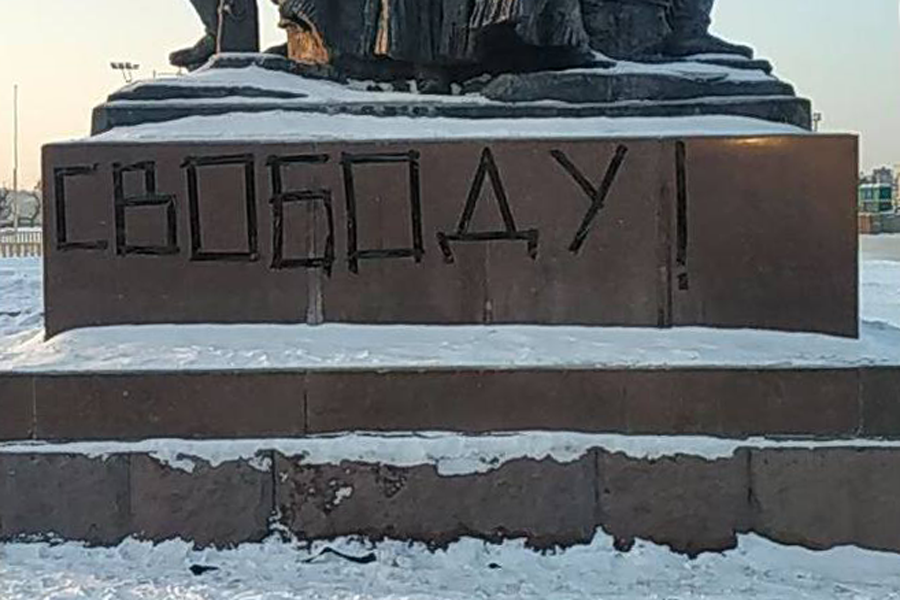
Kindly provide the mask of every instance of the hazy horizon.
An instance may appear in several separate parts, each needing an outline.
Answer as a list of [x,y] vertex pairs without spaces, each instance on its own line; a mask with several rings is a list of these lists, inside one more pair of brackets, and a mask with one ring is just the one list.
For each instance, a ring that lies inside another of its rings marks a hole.
[[[110,69],[110,61],[129,61],[142,65],[137,77],[150,78],[154,72],[172,72],[167,63],[168,52],[196,41],[200,27],[187,0],[47,0],[39,1],[7,0],[0,23],[0,186],[12,184],[12,88],[18,82],[20,91],[20,188],[31,188],[40,177],[40,146],[49,142],[87,136],[92,108],[124,83],[121,74]],[[862,136],[861,168],[900,164],[900,27],[897,0],[717,0],[715,30],[725,37],[755,46],[760,56],[771,59],[779,76],[795,84],[800,95],[813,99],[814,110],[823,113],[822,131],[860,132]],[[284,34],[276,28],[276,10],[268,0],[260,0],[263,46],[282,42]]]

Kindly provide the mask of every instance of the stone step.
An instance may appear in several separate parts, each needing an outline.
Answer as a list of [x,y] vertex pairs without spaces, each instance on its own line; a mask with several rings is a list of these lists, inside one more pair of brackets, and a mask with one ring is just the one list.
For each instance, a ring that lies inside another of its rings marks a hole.
[[542,72],[519,74],[505,74],[496,78],[482,90],[482,94],[489,99],[501,102],[531,102],[543,100],[552,100],[570,103],[606,103],[632,101],[647,101],[686,100],[698,98],[744,96],[794,96],[794,90],[791,85],[772,78],[748,79],[733,79],[723,75],[705,77],[680,75],[676,73],[621,73],[602,70],[574,70],[562,72]]
[[771,435],[823,438],[900,438],[900,368],[789,369],[691,368],[674,369],[556,368],[488,369],[468,368],[373,368],[361,369],[202,371],[197,372],[45,373],[0,375],[0,440],[126,440],[181,437],[196,439],[292,437],[358,431],[448,431],[471,433],[535,430],[642,435],[706,435],[738,438]]
[[114,445],[0,446],[0,540],[49,539],[77,540],[96,545],[115,545],[128,536],[157,541],[181,538],[205,547],[260,541],[276,532],[288,532],[303,541],[355,535],[423,542],[439,547],[465,536],[494,541],[520,537],[539,548],[589,543],[598,527],[613,535],[622,550],[642,538],[690,555],[733,548],[739,533],[755,533],[777,542],[819,549],[848,545],[900,553],[900,448],[897,444],[736,441],[689,438],[641,438],[536,434],[509,436],[344,437],[270,442],[151,442]]
[[194,86],[172,85],[163,82],[152,82],[125,88],[114,93],[109,96],[109,101],[140,101],[214,99],[239,97],[244,98],[296,99],[308,97],[305,93],[286,90],[270,89],[251,85],[231,86],[214,85]]
[[189,117],[222,115],[232,113],[257,113],[277,111],[365,116],[472,119],[525,119],[615,117],[680,117],[706,115],[742,116],[811,129],[811,105],[809,100],[788,95],[760,96],[742,95],[738,96],[698,97],[685,100],[637,101],[570,104],[550,102],[495,103],[491,104],[461,103],[421,100],[414,102],[382,101],[350,102],[318,102],[306,100],[256,98],[253,102],[239,99],[205,100],[107,102],[95,108],[92,121],[92,134],[97,135],[115,128],[170,121]]

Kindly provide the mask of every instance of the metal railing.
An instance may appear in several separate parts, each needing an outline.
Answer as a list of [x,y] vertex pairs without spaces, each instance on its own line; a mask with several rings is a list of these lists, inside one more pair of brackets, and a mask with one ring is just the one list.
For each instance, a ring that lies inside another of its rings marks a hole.
[[11,229],[6,229],[0,230],[0,258],[34,257],[38,257],[42,256],[43,244],[43,235],[40,229],[27,228],[16,231]]

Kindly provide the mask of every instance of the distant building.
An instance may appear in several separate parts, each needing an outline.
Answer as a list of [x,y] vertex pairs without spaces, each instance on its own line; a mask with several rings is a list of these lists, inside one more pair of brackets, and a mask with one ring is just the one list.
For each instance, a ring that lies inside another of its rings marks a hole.
[[873,170],[870,174],[861,176],[858,192],[858,204],[859,212],[872,214],[881,213],[893,213],[900,207],[898,195],[898,174],[888,166]]
[[868,183],[864,183],[859,185],[859,211],[865,213],[875,213],[894,212],[895,208],[895,201],[893,184]]

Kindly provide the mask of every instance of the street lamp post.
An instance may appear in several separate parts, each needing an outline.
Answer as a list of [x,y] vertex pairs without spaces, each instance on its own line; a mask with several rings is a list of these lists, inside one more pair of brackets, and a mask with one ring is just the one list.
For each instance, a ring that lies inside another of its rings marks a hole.
[[12,198],[13,218],[13,226],[14,234],[18,234],[19,220],[18,176],[18,162],[19,158],[18,147],[18,85],[16,84],[13,89],[13,184]]
[[133,73],[140,69],[140,65],[129,62],[113,62],[109,64],[113,70],[120,71],[126,83],[133,83]]
[[812,116],[812,123],[814,132],[819,132],[820,124],[823,118],[822,112],[814,112]]

